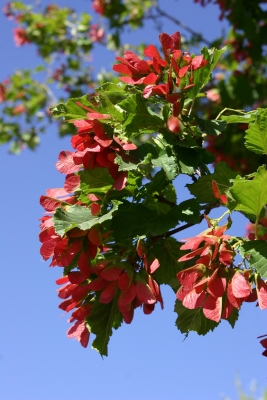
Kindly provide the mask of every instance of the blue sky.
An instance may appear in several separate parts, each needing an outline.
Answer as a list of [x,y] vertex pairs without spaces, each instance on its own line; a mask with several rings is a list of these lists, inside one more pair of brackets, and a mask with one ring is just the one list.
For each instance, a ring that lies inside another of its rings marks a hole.
[[[55,170],[55,162],[60,151],[70,149],[69,138],[60,139],[52,127],[42,138],[41,144],[35,152],[26,150],[19,156],[8,155],[6,146],[0,148],[1,156],[2,183],[1,198],[2,205],[1,267],[2,274],[0,295],[2,308],[2,320],[0,356],[1,378],[1,399],[6,400],[71,400],[75,399],[94,400],[162,400],[210,400],[223,399],[223,394],[232,400],[237,398],[234,382],[238,374],[247,393],[252,380],[258,381],[259,393],[267,386],[266,358],[261,355],[262,350],[256,336],[266,333],[266,311],[261,311],[252,304],[244,304],[234,331],[224,320],[214,332],[201,337],[192,332],[186,340],[175,327],[174,294],[169,288],[163,288],[165,308],[162,312],[159,307],[148,317],[138,310],[131,325],[124,324],[119,330],[114,332],[109,345],[109,357],[103,360],[92,348],[83,349],[77,341],[67,339],[66,332],[69,326],[67,319],[58,308],[59,300],[57,296],[55,280],[62,274],[59,268],[49,268],[49,263],[43,261],[39,253],[38,220],[44,212],[39,203],[39,197],[48,188],[63,186],[64,177]],[[222,25],[218,20],[219,11],[215,5],[204,9],[191,0],[169,1],[160,1],[163,8],[211,40],[221,33]],[[31,67],[38,62],[34,47],[29,45],[19,49],[15,47],[12,37],[13,24],[0,13],[0,50],[2,57],[0,69],[0,82],[17,69]],[[145,37],[148,43],[157,43],[158,34],[149,23],[144,30],[125,34],[125,41],[139,41]],[[113,55],[105,56],[102,48],[97,50],[93,57],[97,69],[103,65],[110,70]],[[245,218],[236,216],[230,234],[243,235],[245,228]],[[187,237],[198,233],[207,227],[201,225],[181,234],[178,238]],[[90,10],[90,1],[81,0],[77,2],[79,10]],[[172,23],[164,22],[164,31],[171,34],[178,29]],[[57,4],[74,6],[72,1],[61,0]],[[179,192],[180,200],[187,195],[183,188]],[[183,187],[185,178],[176,183]]]

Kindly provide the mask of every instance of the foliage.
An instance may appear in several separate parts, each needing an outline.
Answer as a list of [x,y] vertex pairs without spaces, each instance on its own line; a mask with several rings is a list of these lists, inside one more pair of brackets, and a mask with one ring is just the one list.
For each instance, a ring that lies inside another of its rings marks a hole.
[[[226,163],[219,163],[212,174],[208,167],[211,160],[205,148],[205,129],[218,135],[226,128],[226,123],[201,119],[187,105],[198,96],[215,66],[214,57],[218,60],[223,51],[203,49],[201,55],[193,56],[180,50],[180,32],[175,32],[172,36],[162,33],[160,39],[163,55],[151,44],[144,49],[145,60],[127,49],[123,57],[118,57],[113,69],[121,74],[120,83],[101,86],[93,97],[70,98],[66,104],[60,104],[50,109],[56,117],[64,117],[79,130],[70,140],[74,151],[61,151],[56,168],[67,177],[63,189],[48,189],[47,195],[41,197],[41,204],[49,214],[42,219],[40,238],[43,259],[53,258],[50,265],[64,267],[64,276],[56,282],[65,285],[59,289],[59,297],[64,300],[59,307],[66,311],[74,310],[69,321],[74,323],[68,332],[68,337],[75,337],[86,348],[90,332],[96,336],[91,346],[106,356],[109,338],[122,322],[131,323],[136,307],[142,307],[145,314],[150,314],[158,302],[163,309],[163,300],[160,289],[161,284],[169,284],[176,293],[175,311],[178,315],[176,325],[183,334],[193,330],[202,335],[215,329],[223,318],[233,327],[238,318],[238,312],[243,302],[257,300],[261,309],[267,308],[266,255],[260,240],[252,242],[225,234],[232,221],[229,215],[227,224],[219,225],[220,220],[209,219],[207,215],[212,209],[222,205],[227,208],[226,215],[234,210],[240,211],[259,224],[267,201],[266,194],[267,175],[265,165],[252,175],[242,177],[228,167]],[[194,183],[188,186],[193,197],[178,204],[174,186],[175,178],[182,173],[191,176]],[[209,228],[183,244],[170,237],[176,233],[200,222],[205,217]],[[258,111],[262,124],[266,123],[264,111]],[[239,252],[244,261],[236,265],[235,258]],[[120,102],[111,92],[120,93]],[[259,151],[249,146],[249,150]],[[249,124],[254,126],[255,119]]]
[[[91,334],[95,335],[91,346],[102,355],[107,355],[110,336],[124,323],[130,324],[138,307],[146,314],[152,313],[157,303],[163,308],[161,285],[169,285],[176,294],[175,312],[177,316],[176,326],[184,334],[194,331],[201,335],[214,330],[224,318],[234,328],[242,303],[257,301],[261,309],[267,309],[266,228],[267,181],[266,164],[267,145],[266,78],[265,45],[267,13],[258,1],[252,0],[244,8],[241,0],[214,1],[221,9],[221,19],[226,18],[232,27],[227,35],[211,43],[190,28],[185,27],[192,36],[186,40],[177,32],[171,35],[164,32],[159,35],[160,46],[142,44],[133,52],[131,46],[121,47],[112,70],[120,74],[118,80],[112,72],[96,76],[87,59],[96,44],[119,50],[124,27],[138,28],[151,18],[157,25],[162,17],[181,25],[180,21],[160,8],[157,1],[119,0],[113,1],[93,0],[92,8],[101,18],[95,23],[95,15],[51,5],[40,11],[19,1],[8,3],[4,11],[7,17],[15,21],[14,38],[17,46],[34,43],[42,60],[41,65],[33,70],[17,71],[0,85],[0,100],[2,110],[0,144],[11,142],[11,152],[17,153],[25,146],[34,149],[39,142],[39,136],[58,118],[59,135],[70,134],[73,151],[61,151],[55,168],[65,176],[64,188],[47,190],[39,201],[47,213],[41,220],[41,253],[45,261],[52,256],[51,266],[63,267],[63,276],[57,280],[61,309],[72,312],[69,322],[73,324],[67,332],[68,337],[77,339],[83,347],[87,347]],[[232,212],[240,212],[250,220],[247,237],[234,237],[227,235]],[[204,220],[208,223],[207,229],[182,244],[172,236]],[[192,183],[187,185],[191,198],[178,202],[175,182],[180,173],[192,178]],[[209,219],[208,214],[217,207],[225,207],[220,219]],[[200,43],[206,44],[197,55],[188,52],[190,46],[198,47]],[[213,1],[194,1],[204,6]],[[259,341],[266,350],[266,338]]]

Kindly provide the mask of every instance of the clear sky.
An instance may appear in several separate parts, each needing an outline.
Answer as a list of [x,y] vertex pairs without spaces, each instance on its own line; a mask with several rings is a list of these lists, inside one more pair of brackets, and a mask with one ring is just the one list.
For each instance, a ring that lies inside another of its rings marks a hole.
[[[0,353],[1,399],[6,400],[148,400],[204,400],[237,399],[234,381],[238,374],[247,393],[253,380],[257,381],[260,393],[267,385],[267,359],[261,355],[262,349],[256,336],[267,333],[266,311],[261,311],[252,304],[244,304],[234,331],[225,320],[214,332],[204,337],[191,333],[187,339],[175,328],[176,315],[173,311],[175,296],[173,292],[163,287],[165,307],[163,311],[158,307],[149,317],[137,310],[132,325],[124,325],[111,336],[108,358],[103,359],[89,346],[84,350],[77,341],[66,338],[66,331],[69,327],[67,319],[58,308],[59,301],[56,292],[55,280],[62,274],[59,268],[49,268],[49,262],[44,262],[39,253],[40,244],[38,240],[38,220],[44,212],[39,203],[39,197],[47,188],[62,187],[64,178],[54,167],[59,151],[70,149],[69,138],[59,139],[55,130],[51,128],[42,138],[41,144],[35,152],[26,150],[19,156],[8,155],[6,147],[0,148],[2,178],[1,201],[1,283],[0,298],[2,310],[1,317],[1,342]],[[223,25],[218,21],[219,9],[215,6],[209,6],[204,9],[190,0],[162,0],[160,6],[211,40],[220,34]],[[0,14],[0,81],[19,68],[29,68],[38,63],[35,48],[30,45],[17,49],[12,38],[13,23]],[[144,30],[125,34],[125,40],[137,42],[145,38],[148,43],[157,43],[157,33],[149,23]],[[102,48],[93,55],[93,61],[98,69],[102,65],[110,69],[112,61],[111,55],[105,56]],[[90,1],[59,0],[58,5],[78,6],[79,10],[91,10]],[[242,235],[245,230],[245,218],[237,217],[229,234]],[[178,238],[187,237],[198,233],[207,227],[201,225],[181,234]],[[184,179],[179,182],[179,201],[186,197]],[[178,29],[171,23],[165,22],[164,31],[171,34]]]

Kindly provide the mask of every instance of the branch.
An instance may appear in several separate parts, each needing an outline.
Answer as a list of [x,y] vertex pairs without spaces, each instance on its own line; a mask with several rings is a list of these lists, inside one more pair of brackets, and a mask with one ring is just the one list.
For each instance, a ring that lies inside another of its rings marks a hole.
[[203,34],[198,33],[188,26],[181,21],[169,14],[162,10],[159,6],[155,6],[155,9],[157,12],[156,16],[151,13],[142,17],[129,19],[126,19],[120,23],[120,26],[128,25],[132,22],[141,22],[144,20],[152,19],[156,23],[158,18],[160,17],[164,17],[168,19],[195,37],[195,39],[199,41],[204,43],[210,47],[211,47],[211,42],[210,42],[201,35]]
[[164,203],[170,206],[170,207],[174,207],[176,205],[175,203],[168,200],[163,196],[159,195],[154,195],[154,199],[155,197],[158,201],[159,202]]
[[210,47],[211,47],[211,42],[210,42],[206,39],[199,33],[195,31],[186,25],[181,21],[171,15],[170,15],[161,9],[160,8],[159,6],[155,6],[155,8],[160,16],[164,17],[175,23],[175,24],[179,26],[193,35],[197,40],[206,44]]
[[221,206],[221,205],[218,200],[215,203],[209,204],[205,206],[205,211],[201,215],[198,223],[188,223],[183,225],[179,227],[169,231],[163,234],[156,236],[152,236],[152,242],[154,243],[160,239],[169,237],[188,228],[198,224],[201,223],[205,216],[209,214],[212,209],[216,208]]

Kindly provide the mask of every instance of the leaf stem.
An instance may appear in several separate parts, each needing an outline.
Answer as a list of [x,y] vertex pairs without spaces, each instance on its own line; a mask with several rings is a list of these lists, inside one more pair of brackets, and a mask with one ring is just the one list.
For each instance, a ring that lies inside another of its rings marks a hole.
[[229,108],[224,108],[218,115],[215,119],[216,120],[218,120],[223,113],[228,110],[229,111],[231,111],[243,114],[247,114],[248,113],[242,110],[238,110]]

